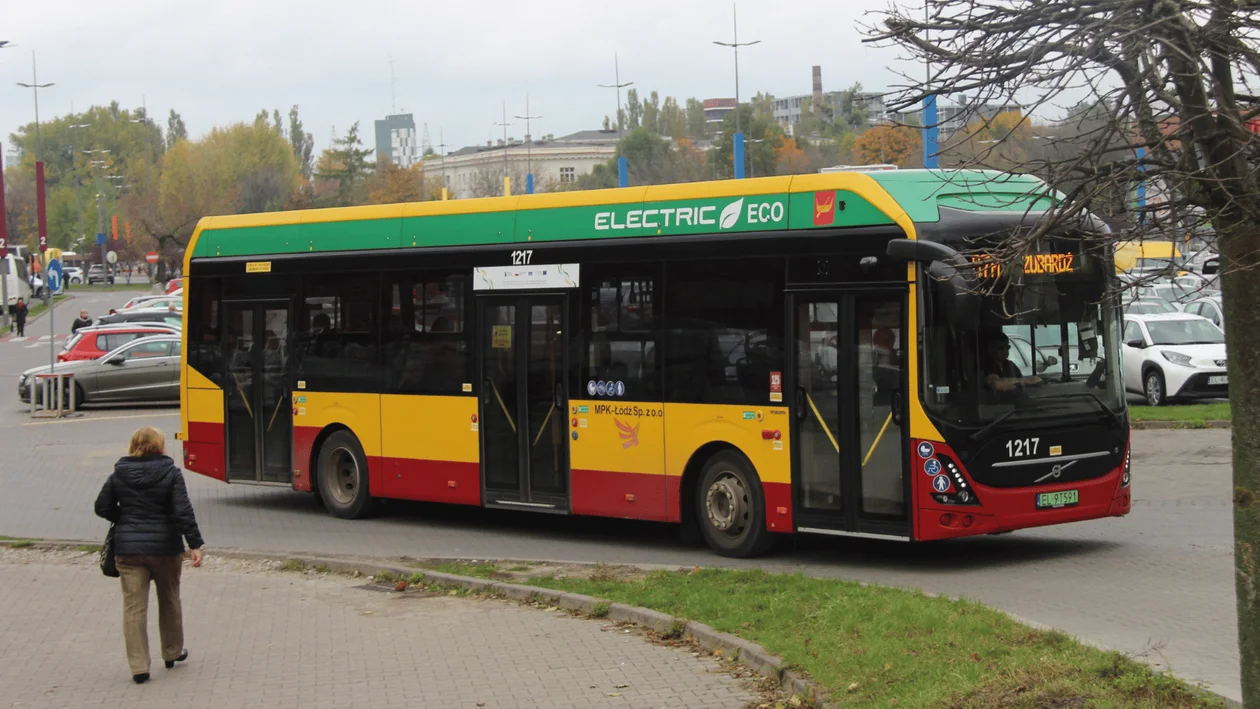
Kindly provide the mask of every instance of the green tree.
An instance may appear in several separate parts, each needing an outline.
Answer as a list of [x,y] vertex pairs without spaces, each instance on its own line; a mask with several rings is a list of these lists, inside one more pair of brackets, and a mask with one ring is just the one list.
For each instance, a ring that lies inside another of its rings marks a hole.
[[[738,108],[741,126],[745,136],[745,151],[746,171],[753,176],[767,176],[777,174],[777,159],[776,152],[783,136],[783,131],[775,121],[762,117],[755,117],[753,107],[742,103]],[[719,178],[728,178],[734,176],[733,157],[733,136],[735,132],[735,111],[730,111],[724,119],[721,136],[715,141],[710,155]]]
[[314,144],[313,137],[310,133],[305,131],[299,116],[299,110],[297,105],[292,105],[289,114],[289,123],[288,138],[300,168],[301,174],[306,181],[312,177],[313,165],[313,150]]
[[179,141],[187,139],[187,130],[184,122],[181,116],[172,108],[167,121],[166,147],[169,148]]
[[687,135],[697,139],[706,139],[709,135],[704,112],[704,107],[702,101],[693,97],[686,99],[686,121]]
[[687,116],[674,97],[666,97],[663,102],[658,120],[659,133],[677,140],[687,136]]
[[373,153],[372,149],[363,147],[359,135],[359,123],[355,122],[343,137],[334,140],[333,145],[323,152],[316,167],[316,178],[336,184],[336,204],[343,206],[356,203],[363,180],[371,173],[372,169],[368,159]]
[[643,102],[643,111],[642,126],[654,134],[661,135],[663,132],[660,127],[660,101],[658,92],[654,90],[650,94],[648,100]]
[[637,89],[632,88],[628,90],[626,97],[624,125],[625,130],[630,131],[641,126],[644,114],[644,108],[642,103],[639,98]]
[[852,129],[861,131],[867,127],[869,115],[865,102],[860,99],[863,89],[860,82],[856,82],[842,92],[840,111],[840,119]]

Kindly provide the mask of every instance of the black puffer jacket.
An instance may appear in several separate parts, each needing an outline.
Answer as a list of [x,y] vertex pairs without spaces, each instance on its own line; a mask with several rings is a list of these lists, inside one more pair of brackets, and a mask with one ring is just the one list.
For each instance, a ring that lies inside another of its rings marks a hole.
[[95,514],[115,523],[115,555],[177,555],[185,552],[181,535],[192,549],[200,548],[203,543],[182,474],[167,455],[121,458],[104,485],[95,503]]

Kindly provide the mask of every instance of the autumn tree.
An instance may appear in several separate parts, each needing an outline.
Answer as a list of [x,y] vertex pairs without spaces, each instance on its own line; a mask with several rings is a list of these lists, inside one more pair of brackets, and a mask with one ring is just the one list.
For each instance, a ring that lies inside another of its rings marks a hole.
[[386,159],[377,165],[373,173],[364,180],[365,204],[388,204],[421,201],[427,197],[422,163],[418,162],[407,168],[400,167],[390,160]]
[[[1011,237],[1001,258],[1020,259],[1042,233],[1091,213],[1101,197],[1132,193],[1138,185],[1157,186],[1164,198],[1150,201],[1123,200],[1113,220],[1119,234],[1094,231],[1095,240],[1166,238],[1202,228],[1212,230],[1220,257],[1228,350],[1234,486],[1234,558],[1244,707],[1260,706],[1260,357],[1260,282],[1254,275],[1260,268],[1260,137],[1253,128],[1260,117],[1260,2],[1240,0],[929,0],[928,11],[892,8],[871,31],[870,41],[898,47],[920,66],[932,66],[931,80],[909,75],[910,88],[895,99],[893,108],[915,107],[928,95],[968,94],[971,105],[1013,102],[1018,96],[1030,110],[1077,104],[1083,92],[1104,117],[1061,137],[1072,149],[1029,160],[1017,169],[1039,175],[1062,193],[1029,233]],[[997,151],[1010,136],[995,137]],[[1080,116],[1067,116],[1068,128]]]
[[921,166],[922,138],[919,130],[909,126],[897,126],[884,124],[873,127],[860,134],[856,139],[854,145],[854,157],[858,164],[894,164],[902,167]]
[[812,172],[810,162],[804,151],[798,146],[797,141],[786,136],[782,136],[775,152],[777,170],[777,174],[799,174]]

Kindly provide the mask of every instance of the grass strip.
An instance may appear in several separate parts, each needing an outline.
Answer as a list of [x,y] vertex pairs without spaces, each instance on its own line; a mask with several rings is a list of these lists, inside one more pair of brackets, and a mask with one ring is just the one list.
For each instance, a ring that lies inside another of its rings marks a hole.
[[1130,418],[1135,422],[1152,421],[1167,421],[1184,422],[1189,425],[1204,424],[1209,421],[1227,421],[1231,420],[1230,406],[1228,402],[1175,405],[1157,407],[1145,406],[1129,406]]
[[[1139,708],[1146,707],[1218,708],[1224,704],[1191,689],[1186,683],[1118,653],[1091,648],[1059,632],[1037,630],[1014,621],[1002,613],[972,601],[929,596],[918,592],[794,574],[772,574],[757,570],[700,569],[619,575],[613,567],[595,566],[588,574],[559,576],[514,576],[520,582],[645,607],[705,624],[759,644],[806,673],[835,701],[846,707],[945,707],[964,709],[1059,707]],[[514,562],[502,564],[444,562],[425,567],[457,574],[504,579]]]

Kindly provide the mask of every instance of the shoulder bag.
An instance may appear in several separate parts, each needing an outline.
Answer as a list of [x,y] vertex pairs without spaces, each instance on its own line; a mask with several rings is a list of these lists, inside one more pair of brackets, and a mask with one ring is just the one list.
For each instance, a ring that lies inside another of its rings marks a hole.
[[106,577],[119,578],[119,573],[116,565],[115,552],[115,524],[111,524],[109,530],[99,553],[99,563],[101,571]]

